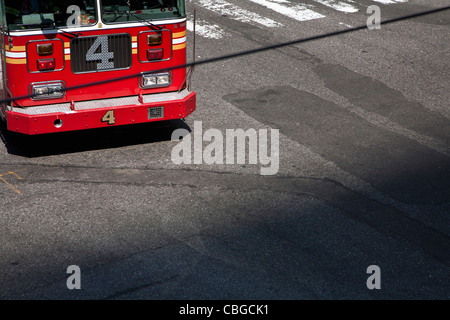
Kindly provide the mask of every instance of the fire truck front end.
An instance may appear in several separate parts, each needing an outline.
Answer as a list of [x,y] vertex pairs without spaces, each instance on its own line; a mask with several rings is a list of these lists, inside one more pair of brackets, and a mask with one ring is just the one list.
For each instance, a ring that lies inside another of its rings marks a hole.
[[3,100],[8,102],[0,105],[0,113],[7,121],[7,130],[32,135],[185,118],[196,109],[196,93],[189,90],[189,72],[182,66],[186,64],[186,19],[185,0],[157,0],[141,1],[127,0],[65,1],[37,1],[27,1],[28,6],[19,5],[20,1],[5,1],[2,5],[2,58],[1,71],[2,77],[0,87]]

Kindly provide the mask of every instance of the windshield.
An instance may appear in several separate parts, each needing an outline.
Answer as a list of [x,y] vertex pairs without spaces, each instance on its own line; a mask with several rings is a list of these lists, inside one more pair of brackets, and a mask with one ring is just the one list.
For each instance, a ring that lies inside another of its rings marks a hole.
[[95,0],[30,0],[6,0],[5,5],[6,19],[10,30],[22,30],[59,27],[73,27],[94,25],[97,21]]
[[135,0],[101,0],[102,16],[102,20],[106,23],[116,23],[133,22],[149,20],[156,20],[176,18],[180,18],[185,17],[185,0],[149,0],[145,1]]

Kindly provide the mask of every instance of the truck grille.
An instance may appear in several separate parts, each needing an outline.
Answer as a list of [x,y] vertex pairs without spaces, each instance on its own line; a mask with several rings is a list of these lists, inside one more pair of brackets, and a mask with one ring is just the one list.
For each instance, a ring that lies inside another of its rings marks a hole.
[[73,38],[70,43],[71,60],[72,72],[77,73],[95,72],[130,68],[132,61],[132,47],[131,36],[128,34],[117,34],[115,35],[102,35],[94,37],[81,37]]
[[149,120],[152,119],[164,118],[164,107],[160,106],[162,107],[154,107],[148,108],[148,118]]

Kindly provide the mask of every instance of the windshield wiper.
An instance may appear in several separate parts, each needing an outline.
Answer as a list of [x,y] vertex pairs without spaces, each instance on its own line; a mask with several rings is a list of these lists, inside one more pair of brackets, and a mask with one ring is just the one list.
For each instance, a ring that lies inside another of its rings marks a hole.
[[136,18],[138,22],[145,23],[152,27],[154,27],[158,29],[158,30],[162,30],[163,28],[159,26],[154,24],[148,20],[143,19],[137,15],[131,12],[126,12],[130,15]]
[[[54,23],[53,21],[42,21],[40,25],[42,30],[57,30],[55,24]],[[79,33],[74,33],[60,29],[58,29],[58,31],[60,31],[65,34],[71,35],[71,36],[76,38],[83,34]]]
[[163,28],[159,26],[154,24],[148,20],[146,20],[142,18],[136,14],[129,11],[103,11],[103,14],[119,14],[116,18],[110,21],[110,22],[114,22],[116,21],[124,15],[126,14],[129,16],[134,16],[132,17],[136,18],[136,22],[144,23],[150,26],[151,27],[157,28],[159,30],[163,30]]

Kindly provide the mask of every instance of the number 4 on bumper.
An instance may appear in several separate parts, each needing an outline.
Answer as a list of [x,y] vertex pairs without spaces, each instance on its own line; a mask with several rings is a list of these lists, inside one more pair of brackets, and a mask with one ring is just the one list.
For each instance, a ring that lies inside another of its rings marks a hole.
[[107,112],[106,113],[103,117],[101,121],[101,122],[105,122],[109,124],[107,125],[114,125],[116,121],[113,110],[111,110]]

